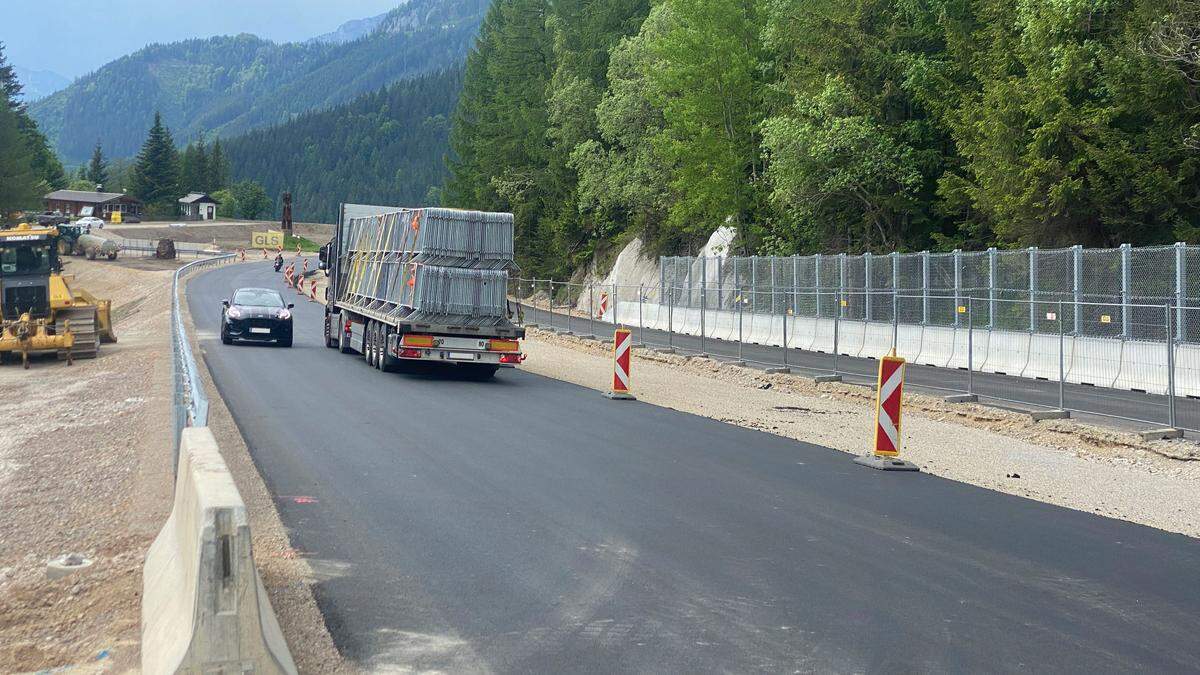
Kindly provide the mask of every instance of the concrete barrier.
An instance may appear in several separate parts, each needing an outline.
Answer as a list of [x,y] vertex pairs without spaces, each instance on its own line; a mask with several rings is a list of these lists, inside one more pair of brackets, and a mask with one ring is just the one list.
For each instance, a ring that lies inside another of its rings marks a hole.
[[246,508],[209,429],[204,427],[183,429],[172,514],[148,551],[143,572],[142,624],[142,672],[150,674],[171,673],[221,674],[246,673],[296,673],[296,668],[254,564]]

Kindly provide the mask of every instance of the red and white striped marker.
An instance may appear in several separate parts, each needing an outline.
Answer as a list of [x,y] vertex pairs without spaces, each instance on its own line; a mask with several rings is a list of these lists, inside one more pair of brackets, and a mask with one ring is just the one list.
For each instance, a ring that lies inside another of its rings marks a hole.
[[266,250],[265,248],[263,249],[262,250],[262,256],[264,260],[269,258]]
[[316,291],[316,282],[312,282],[310,285],[309,302],[317,302]]
[[876,418],[873,453],[858,457],[854,461],[877,469],[901,471],[919,471],[917,466],[898,458],[901,446],[901,424],[902,402],[905,360],[892,354],[879,359],[879,371],[877,389]]
[[602,292],[600,300],[599,314],[595,317],[598,319],[602,319],[608,308],[608,304],[609,298],[607,292]]
[[631,392],[630,382],[631,350],[631,330],[622,328],[617,328],[614,333],[614,372],[612,388],[604,397],[614,400],[637,400]]
[[901,444],[900,436],[903,384],[905,362],[902,357],[886,356],[879,360],[879,370],[876,411],[876,427],[874,453],[881,456],[898,456]]
[[284,278],[285,284],[289,287],[293,286],[292,277],[293,279],[293,267],[289,265],[285,270]]

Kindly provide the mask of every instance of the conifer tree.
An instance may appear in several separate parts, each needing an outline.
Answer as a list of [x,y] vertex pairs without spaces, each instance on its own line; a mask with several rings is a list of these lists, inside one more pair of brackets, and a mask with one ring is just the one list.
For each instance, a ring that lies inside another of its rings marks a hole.
[[154,211],[160,214],[169,214],[173,207],[173,203],[179,196],[179,161],[178,154],[169,130],[162,122],[160,114],[156,112],[153,125],[137,157],[133,172],[133,193]]

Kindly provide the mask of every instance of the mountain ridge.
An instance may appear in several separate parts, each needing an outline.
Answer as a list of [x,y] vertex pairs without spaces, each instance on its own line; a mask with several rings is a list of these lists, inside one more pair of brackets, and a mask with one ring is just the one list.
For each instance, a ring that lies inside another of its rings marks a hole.
[[155,111],[159,111],[180,145],[198,138],[228,137],[286,121],[304,113],[332,107],[394,82],[457,65],[470,49],[488,4],[487,0],[412,0],[383,15],[367,35],[345,42],[303,42],[275,43],[246,33],[149,45],[82,77],[63,90],[30,104],[30,112],[67,163],[84,162],[98,140],[112,157],[127,157],[137,153]]

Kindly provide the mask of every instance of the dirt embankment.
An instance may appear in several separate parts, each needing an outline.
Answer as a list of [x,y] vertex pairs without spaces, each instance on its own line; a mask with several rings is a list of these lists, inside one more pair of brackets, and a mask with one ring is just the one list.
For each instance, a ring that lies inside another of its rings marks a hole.
[[[102,346],[100,357],[69,366],[52,358],[37,358],[28,371],[13,364],[0,368],[0,567],[0,674],[62,669],[71,672],[136,672],[140,664],[140,608],[144,555],[171,511],[173,488],[172,363],[169,322],[171,262],[129,258],[114,263],[70,259],[66,272],[77,276],[75,283],[100,297],[113,298],[117,344]],[[271,499],[230,416],[208,380],[213,430],[250,512],[256,561],[301,673],[349,672],[333,645],[311,593],[312,571],[291,549]],[[54,581],[46,578],[47,561],[73,552],[93,561],[89,569]]]
[[[113,298],[118,343],[103,345],[98,359],[77,361],[71,367],[52,358],[37,358],[28,371],[15,364],[0,367],[0,556],[0,673],[69,667],[74,671],[122,672],[136,667],[139,659],[141,568],[144,554],[169,512],[172,492],[171,373],[168,315],[170,278],[174,265],[151,260],[131,259],[113,263],[71,259],[65,272],[76,275],[75,283],[100,297]],[[46,561],[74,552],[94,561],[89,569],[58,580],[47,580]]]
[[[180,242],[216,245],[225,250],[234,250],[240,247],[248,247],[253,233],[280,229],[277,221],[209,221],[183,223],[183,227],[171,227],[169,223],[145,223],[126,225],[108,225],[103,232],[126,238],[155,240],[167,238]],[[334,225],[313,223],[296,223],[294,227],[295,234],[323,245],[332,238]]]
[[[1069,421],[1031,422],[1028,415],[977,405],[955,405],[929,396],[906,394],[902,430],[903,456],[929,473],[995,490],[1194,536],[1200,536],[1200,460],[1200,446],[1190,440],[1145,442],[1136,434]],[[874,392],[868,388],[838,383],[817,384],[795,375],[773,375],[712,361],[634,349],[633,390],[642,401],[857,454],[868,451],[874,424]],[[612,379],[611,346],[530,328],[525,370],[605,391]]]

